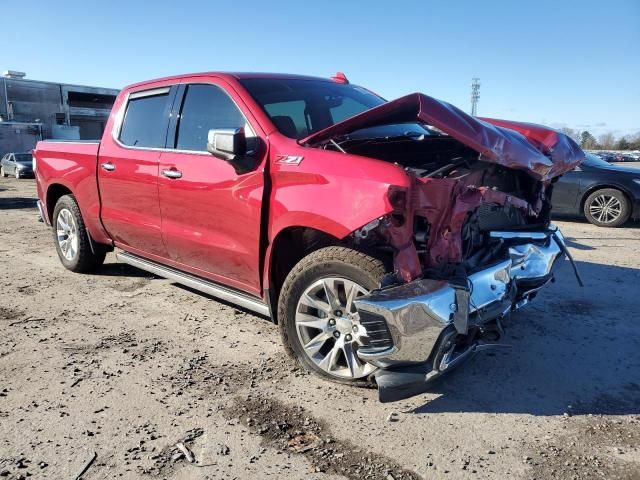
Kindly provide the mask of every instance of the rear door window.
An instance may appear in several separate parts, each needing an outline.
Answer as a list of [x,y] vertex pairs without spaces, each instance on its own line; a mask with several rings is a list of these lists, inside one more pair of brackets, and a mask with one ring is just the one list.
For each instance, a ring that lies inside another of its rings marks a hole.
[[120,142],[127,146],[153,148],[164,148],[166,138],[169,107],[169,96],[170,88],[166,87],[145,92],[136,92],[130,96],[119,137]]

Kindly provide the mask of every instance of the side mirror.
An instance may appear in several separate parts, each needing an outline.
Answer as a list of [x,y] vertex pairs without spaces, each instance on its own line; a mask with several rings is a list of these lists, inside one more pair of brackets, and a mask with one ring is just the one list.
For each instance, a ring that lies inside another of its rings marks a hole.
[[228,162],[232,162],[240,157],[243,157],[247,152],[246,138],[244,128],[234,128],[230,129],[212,129],[208,131],[207,151],[213,155]]

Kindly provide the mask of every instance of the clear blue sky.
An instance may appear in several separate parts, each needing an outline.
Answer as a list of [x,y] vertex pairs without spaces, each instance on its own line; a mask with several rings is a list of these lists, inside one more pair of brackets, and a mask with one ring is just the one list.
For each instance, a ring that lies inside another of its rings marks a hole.
[[482,80],[479,114],[589,130],[596,135],[610,130],[618,135],[640,131],[640,0],[530,1],[418,1],[372,2],[299,1],[291,2],[242,0],[238,1],[39,1],[2,2],[5,33],[0,55],[0,68],[26,71],[29,78],[119,88],[127,84],[154,77],[207,70],[284,72],[326,76],[343,70],[352,82],[364,85],[390,99],[418,90],[469,110],[470,78],[477,76]]

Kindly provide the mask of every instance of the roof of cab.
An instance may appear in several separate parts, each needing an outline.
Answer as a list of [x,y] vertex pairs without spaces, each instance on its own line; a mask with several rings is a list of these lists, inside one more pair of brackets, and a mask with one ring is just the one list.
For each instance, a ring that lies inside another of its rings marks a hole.
[[123,89],[128,89],[135,88],[149,84],[155,83],[160,81],[177,80],[194,77],[213,76],[224,79],[232,79],[239,80],[251,78],[291,79],[310,80],[333,81],[329,78],[290,74],[254,72],[226,72],[210,71],[208,72],[203,72],[184,74],[152,79],[128,85]]

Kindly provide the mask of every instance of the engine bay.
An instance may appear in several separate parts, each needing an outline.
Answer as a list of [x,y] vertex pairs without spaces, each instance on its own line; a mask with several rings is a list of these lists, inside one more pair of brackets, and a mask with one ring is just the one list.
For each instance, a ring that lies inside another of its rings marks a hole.
[[415,124],[410,124],[402,135],[368,137],[361,134],[345,136],[326,143],[323,147],[394,163],[402,167],[411,178],[410,189],[390,188],[389,199],[394,208],[392,213],[373,222],[353,234],[356,242],[367,248],[392,246],[395,278],[390,281],[407,282],[419,277],[444,278],[469,274],[503,257],[506,251],[504,244],[489,237],[490,231],[512,231],[545,230],[549,225],[551,182],[537,180],[525,170],[519,170],[483,160],[482,155],[453,138],[421,125],[425,133],[416,130]]

